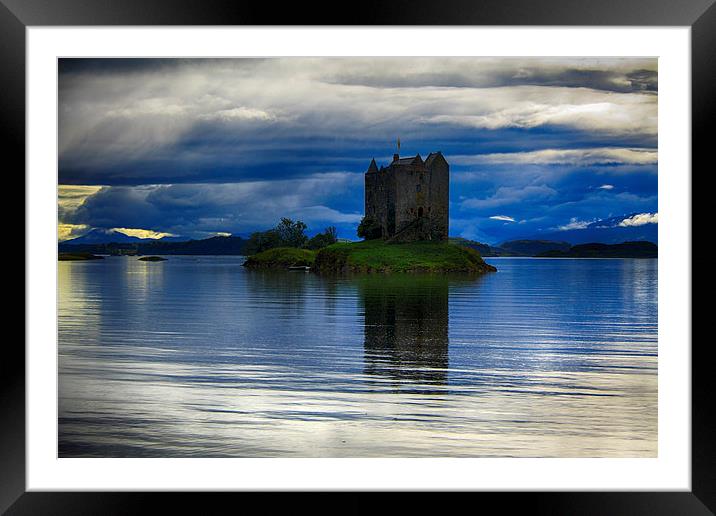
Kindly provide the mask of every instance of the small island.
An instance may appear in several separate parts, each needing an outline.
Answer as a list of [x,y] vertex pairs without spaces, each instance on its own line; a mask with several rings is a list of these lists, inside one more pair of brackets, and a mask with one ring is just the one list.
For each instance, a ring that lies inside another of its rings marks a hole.
[[248,257],[243,266],[255,270],[288,270],[292,269],[303,270],[307,267],[314,272],[324,274],[349,273],[467,273],[478,274],[496,271],[496,268],[484,262],[479,253],[472,249],[448,243],[432,242],[420,242],[397,244],[386,243],[380,240],[337,243],[316,251],[284,247],[271,249]]
[[137,259],[140,261],[145,261],[154,262],[165,261],[168,259],[158,256],[144,256]]
[[95,260],[99,260],[104,258],[103,256],[99,256],[88,252],[60,252],[58,255],[58,261],[80,261]]
[[243,266],[252,269],[310,270],[322,274],[353,273],[457,273],[480,274],[497,271],[495,267],[486,263],[476,249],[450,242],[448,238],[449,180],[449,165],[441,152],[429,154],[424,161],[420,155],[402,159],[396,153],[390,165],[379,167],[373,159],[365,173],[365,214],[358,228],[357,235],[365,240],[357,242],[337,242],[335,228],[329,228],[309,240],[304,233],[305,223],[285,218],[272,230],[252,234],[248,244],[249,256]]

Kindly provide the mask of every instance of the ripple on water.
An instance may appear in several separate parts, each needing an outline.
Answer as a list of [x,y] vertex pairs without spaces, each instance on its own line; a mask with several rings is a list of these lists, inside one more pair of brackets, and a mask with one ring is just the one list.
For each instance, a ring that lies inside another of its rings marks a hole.
[[61,456],[346,457],[430,456],[535,457],[655,457],[657,445],[657,260],[565,260],[493,259],[499,272],[475,279],[440,276],[378,276],[327,279],[310,274],[248,272],[241,267],[240,257],[174,257],[155,268],[122,256],[95,262],[59,262],[59,448]]

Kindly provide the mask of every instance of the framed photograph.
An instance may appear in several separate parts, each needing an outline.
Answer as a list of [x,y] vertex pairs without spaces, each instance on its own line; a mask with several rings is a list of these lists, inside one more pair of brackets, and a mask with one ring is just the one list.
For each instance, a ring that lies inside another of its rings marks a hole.
[[219,490],[239,497],[255,491],[460,491],[507,498],[540,513],[710,514],[716,508],[708,345],[692,345],[692,222],[692,170],[706,159],[705,125],[712,119],[716,9],[708,0],[675,5],[633,0],[616,4],[500,2],[363,6],[351,21],[315,6],[280,11],[255,5],[143,2],[88,6],[77,0],[2,2],[2,68],[8,71],[1,111],[11,154],[26,174],[26,349],[12,349],[4,369],[1,509],[11,514],[135,512],[162,492],[201,492],[199,504]]

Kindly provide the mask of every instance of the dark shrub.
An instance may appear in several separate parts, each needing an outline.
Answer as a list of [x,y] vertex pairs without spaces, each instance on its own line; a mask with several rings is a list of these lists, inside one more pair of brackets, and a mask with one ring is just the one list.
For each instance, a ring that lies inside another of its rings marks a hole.
[[335,227],[332,226],[325,229],[324,232],[317,234],[308,241],[305,247],[312,250],[320,249],[328,246],[333,244],[337,242],[337,232]]
[[365,216],[361,221],[358,227],[357,231],[357,235],[361,238],[366,240],[370,240],[377,239],[382,237],[382,229],[380,225],[373,218]]

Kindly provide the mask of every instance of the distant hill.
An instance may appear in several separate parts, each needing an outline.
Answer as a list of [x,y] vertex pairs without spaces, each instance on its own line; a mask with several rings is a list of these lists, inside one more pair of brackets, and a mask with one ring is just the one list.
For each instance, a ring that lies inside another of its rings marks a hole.
[[587,258],[593,257],[618,258],[652,258],[658,256],[658,246],[652,242],[636,241],[630,241],[614,244],[593,243],[581,244],[572,246],[568,242],[560,241],[536,240],[515,240],[502,243],[498,246],[494,246],[462,238],[457,237],[449,239],[452,243],[477,250],[484,257],[516,256],[521,257],[564,257]]
[[534,256],[542,252],[553,250],[569,250],[570,244],[566,242],[539,240],[517,240],[505,242],[497,246],[493,246],[459,237],[453,237],[448,240],[452,243],[477,250],[483,257],[516,256],[523,256],[527,257]]
[[247,240],[240,237],[228,236],[216,236],[200,240],[174,241],[163,239],[154,240],[146,239],[138,239],[131,241],[100,243],[77,243],[77,239],[61,242],[58,246],[60,252],[87,252],[95,254],[110,254],[173,255],[243,255]]
[[448,242],[465,247],[471,248],[479,252],[483,256],[500,256],[499,249],[491,247],[487,244],[482,243],[475,241],[470,240],[460,237],[450,237]]
[[658,258],[658,247],[654,243],[648,242],[625,242],[618,244],[608,244],[596,243],[582,244],[573,246],[567,250],[552,250],[543,252],[537,255],[541,257],[586,258]]
[[[132,254],[145,255],[245,255],[247,239],[235,236],[216,236],[201,240],[173,241],[165,239],[154,240],[131,237],[122,242],[94,243],[75,239],[59,243],[58,250],[65,253],[88,253],[104,255]],[[657,257],[657,247],[654,243],[633,241],[616,244],[589,243],[572,246],[568,243],[563,241],[531,240],[517,240],[505,242],[498,246],[494,246],[458,237],[450,237],[450,243],[476,250],[484,257],[514,256],[569,257]]]
[[113,243],[129,243],[142,242],[143,239],[131,236],[113,230],[96,228],[91,230],[87,233],[80,237],[65,241],[64,243],[74,245],[87,245]]
[[622,225],[625,220],[635,217],[636,213],[599,220],[591,223],[582,228],[558,231],[541,232],[537,235],[530,235],[525,239],[534,240],[562,241],[574,245],[578,244],[595,243],[615,244],[624,242],[645,241],[658,244],[658,223],[649,223],[636,226],[630,225]]
[[570,247],[569,243],[562,241],[536,240],[514,240],[499,244],[498,248],[513,256],[535,256],[541,253],[551,251],[567,251]]

